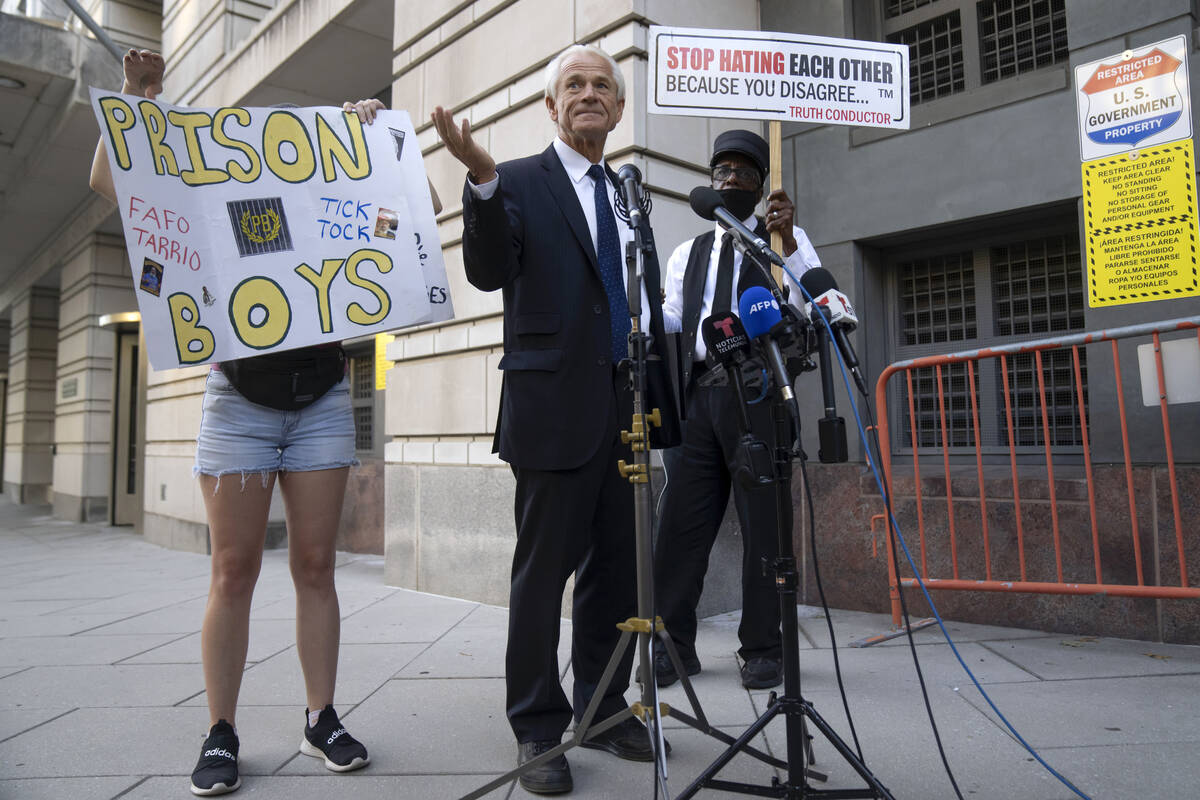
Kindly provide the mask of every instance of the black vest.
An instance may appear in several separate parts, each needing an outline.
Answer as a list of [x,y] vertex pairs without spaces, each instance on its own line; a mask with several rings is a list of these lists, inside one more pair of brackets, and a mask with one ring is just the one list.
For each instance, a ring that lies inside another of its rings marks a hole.
[[[715,234],[715,230],[710,230],[694,239],[688,263],[683,278],[682,337],[681,357],[682,361],[682,387],[685,392],[689,384],[693,365],[696,339]],[[734,301],[750,286],[770,287],[757,267],[743,258]],[[763,239],[768,239],[765,223],[761,218],[757,218],[755,233]]]

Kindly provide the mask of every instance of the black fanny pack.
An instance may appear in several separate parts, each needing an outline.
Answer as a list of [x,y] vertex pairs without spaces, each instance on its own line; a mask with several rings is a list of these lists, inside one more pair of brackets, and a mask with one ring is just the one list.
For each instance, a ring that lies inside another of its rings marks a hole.
[[241,359],[221,363],[221,371],[240,394],[251,402],[278,410],[293,411],[302,409],[312,404],[343,379],[345,372],[345,352],[339,347],[311,347]]

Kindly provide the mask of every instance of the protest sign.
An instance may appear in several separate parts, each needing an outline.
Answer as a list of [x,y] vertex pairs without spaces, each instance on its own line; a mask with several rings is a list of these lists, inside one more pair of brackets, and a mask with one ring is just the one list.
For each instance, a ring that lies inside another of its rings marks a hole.
[[371,126],[336,108],[188,108],[92,88],[92,105],[107,147],[150,361],[157,370],[231,359],[365,335],[409,325],[453,318],[453,311],[424,169],[411,120],[405,111],[381,111]]
[[909,51],[906,45],[771,32],[651,27],[649,36],[649,113],[791,121],[907,129],[909,125]]

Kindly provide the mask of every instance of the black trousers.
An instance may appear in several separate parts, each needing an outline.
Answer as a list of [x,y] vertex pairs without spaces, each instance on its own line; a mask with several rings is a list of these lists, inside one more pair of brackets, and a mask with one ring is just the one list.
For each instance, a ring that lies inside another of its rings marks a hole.
[[[547,471],[513,467],[516,483],[515,509],[517,541],[513,559],[506,668],[507,714],[518,742],[559,739],[573,717],[580,719],[595,690],[620,635],[615,625],[636,614],[635,536],[632,485],[618,474],[617,459],[632,460],[629,446],[620,442],[618,416],[628,429],[632,407],[628,391],[614,388],[614,402],[610,404],[609,434],[592,459],[575,470]],[[560,683],[558,659],[561,601],[567,578],[575,573],[572,630],[573,701],[569,703]],[[624,697],[631,673],[633,649],[628,647],[598,710],[597,721],[628,707]]]
[[[654,556],[655,594],[658,612],[682,656],[694,657],[697,626],[696,610],[703,588],[709,557],[726,509],[739,437],[736,395],[731,387],[701,387],[693,377],[687,393],[682,445],[662,451],[667,482],[660,500]],[[763,558],[774,558],[778,552],[776,499],[773,487],[748,489],[735,482],[733,492],[743,543],[742,584],[742,615],[739,627],[740,655],[744,658],[782,655],[779,598],[773,579],[763,574]],[[774,443],[770,396],[749,407],[752,434],[772,448]]]

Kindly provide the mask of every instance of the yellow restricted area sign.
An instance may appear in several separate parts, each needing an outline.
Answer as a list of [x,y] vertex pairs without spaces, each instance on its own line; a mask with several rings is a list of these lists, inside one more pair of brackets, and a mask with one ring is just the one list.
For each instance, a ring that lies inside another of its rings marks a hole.
[[1197,222],[1193,146],[1190,138],[1128,154],[1085,162],[1082,166],[1090,296],[1090,306],[1097,307],[1200,295],[1200,275],[1197,264]]

